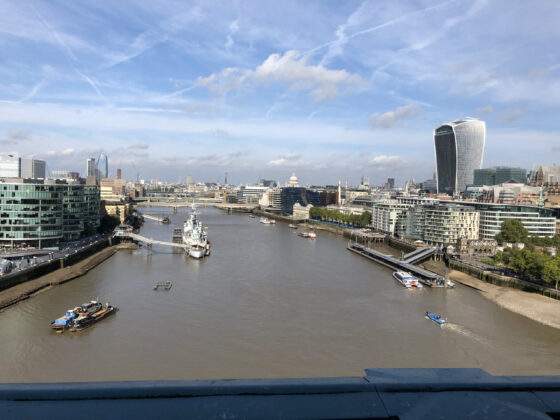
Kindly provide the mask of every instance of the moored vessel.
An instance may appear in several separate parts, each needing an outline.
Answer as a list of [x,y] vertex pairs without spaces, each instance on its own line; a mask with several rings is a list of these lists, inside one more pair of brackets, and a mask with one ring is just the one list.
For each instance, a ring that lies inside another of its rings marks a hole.
[[263,217],[260,218],[260,223],[269,225],[272,224],[276,224],[276,221],[274,219],[270,219]]
[[393,277],[402,285],[407,288],[411,288],[415,287],[418,288],[422,288],[422,285],[418,279],[409,273],[407,272],[401,271],[397,271],[393,273]]
[[72,326],[71,325],[70,331],[80,331],[87,328],[105,318],[115,313],[118,309],[117,307],[113,306],[107,302],[103,305],[96,311],[92,313],[88,313],[82,314],[75,319]]
[[[83,327],[92,321],[96,322],[100,315],[105,313],[110,305],[107,303],[105,306],[96,300],[91,301],[83,304],[72,309],[67,310],[63,316],[54,320],[50,324],[51,328],[60,331],[67,329],[74,331],[85,328]],[[116,308],[110,307],[112,308],[116,310]]]
[[316,239],[317,236],[315,232],[311,231],[312,232],[302,232],[298,233],[298,235],[304,238],[312,239]]
[[197,212],[193,211],[183,226],[183,232],[182,236],[183,242],[186,246],[186,252],[191,258],[200,259],[210,254],[210,243],[207,237],[207,231],[198,218]]

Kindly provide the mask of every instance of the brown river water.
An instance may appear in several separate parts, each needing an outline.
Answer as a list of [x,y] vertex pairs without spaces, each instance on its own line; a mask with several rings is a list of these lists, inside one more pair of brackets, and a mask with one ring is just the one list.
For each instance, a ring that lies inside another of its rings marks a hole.
[[[264,225],[246,215],[228,214],[209,208],[201,210],[201,219],[208,227],[214,253],[203,261],[197,261],[163,248],[119,252],[83,277],[40,293],[34,297],[0,313],[0,382],[63,381],[339,376],[360,376],[367,367],[479,367],[495,374],[560,374],[560,331],[544,326],[499,307],[471,289],[458,285],[454,290],[406,290],[392,278],[391,271],[346,250],[346,239],[321,231],[315,241],[298,237],[286,224]],[[120,307],[117,314],[80,333],[54,333],[47,324],[66,310],[96,297]],[[167,226],[147,219],[139,234],[170,241],[172,227],[181,225],[188,211],[181,209]],[[440,312],[449,319],[449,325],[441,328],[423,317],[425,310]],[[170,279],[174,285],[169,292],[152,290],[153,283]],[[168,214],[164,208],[144,209],[147,214]]]

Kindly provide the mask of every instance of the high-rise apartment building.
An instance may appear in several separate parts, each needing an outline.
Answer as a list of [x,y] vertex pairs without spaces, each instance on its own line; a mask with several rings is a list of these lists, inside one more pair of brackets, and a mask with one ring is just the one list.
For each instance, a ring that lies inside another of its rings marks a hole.
[[466,118],[445,124],[435,129],[434,136],[437,170],[437,187],[438,193],[446,193],[451,195],[464,190],[466,186],[473,183],[474,170],[482,168],[486,131],[485,123],[481,120],[470,118]]

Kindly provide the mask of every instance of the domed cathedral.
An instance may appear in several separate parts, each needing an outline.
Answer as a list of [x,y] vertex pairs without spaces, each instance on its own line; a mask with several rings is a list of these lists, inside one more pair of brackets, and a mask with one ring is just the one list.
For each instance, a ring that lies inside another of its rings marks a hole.
[[289,177],[288,186],[291,187],[298,187],[299,185],[299,181],[294,172],[290,178]]

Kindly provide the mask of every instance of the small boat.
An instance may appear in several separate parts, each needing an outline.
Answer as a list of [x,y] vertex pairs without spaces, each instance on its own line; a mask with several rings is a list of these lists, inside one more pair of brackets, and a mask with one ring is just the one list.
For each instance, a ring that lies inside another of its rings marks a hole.
[[293,229],[297,229],[298,228],[297,225],[293,224],[289,224],[288,227]]
[[251,218],[255,218],[257,217],[253,214],[250,214],[249,217]]
[[51,328],[57,330],[63,330],[69,328],[72,326],[74,319],[78,316],[75,310],[67,310],[65,314],[61,317],[56,319],[50,323]]
[[312,232],[300,232],[298,235],[304,238],[312,239],[316,239],[317,236],[316,233],[311,231]]
[[92,325],[116,312],[119,309],[107,303],[104,305],[102,305],[101,309],[100,309],[93,313],[82,314],[75,319],[73,325],[70,329],[70,331],[80,331],[91,326]]
[[423,287],[419,280],[408,272],[401,271],[397,271],[393,273],[393,277],[403,285],[404,287],[409,288],[415,287],[417,288],[421,288]]
[[271,219],[265,218],[264,217],[260,219],[260,223],[269,225],[270,224],[274,224],[277,222],[273,219]]
[[72,309],[67,310],[63,316],[54,320],[50,324],[51,328],[55,330],[62,331],[70,328],[74,326],[77,319],[81,317],[85,317],[90,315],[98,311],[102,308],[102,304],[96,300],[91,301],[83,304]]
[[170,222],[170,218],[166,216],[162,218],[161,223],[165,224],[169,224]]
[[172,285],[172,282],[170,281],[160,281],[154,285],[153,290],[157,290],[160,288],[161,288],[167,291],[171,289]]
[[426,311],[425,315],[426,319],[428,319],[441,326],[445,324],[447,321],[441,315],[434,312]]

